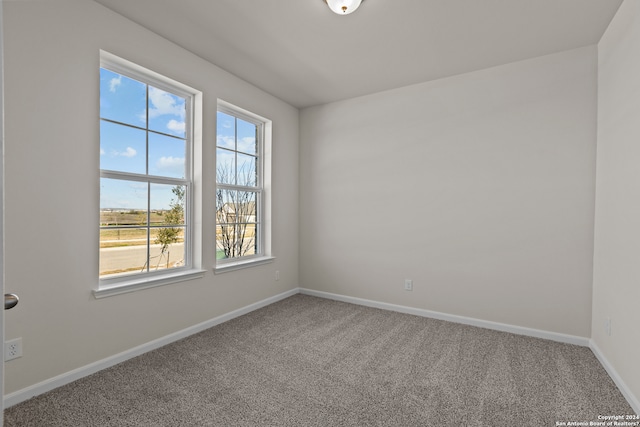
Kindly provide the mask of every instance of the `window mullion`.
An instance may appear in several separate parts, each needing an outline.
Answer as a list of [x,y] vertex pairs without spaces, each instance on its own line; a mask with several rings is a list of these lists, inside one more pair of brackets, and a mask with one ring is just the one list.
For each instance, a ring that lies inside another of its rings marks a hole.
[[218,183],[216,188],[223,190],[234,190],[241,191],[254,192],[261,191],[262,189],[258,187],[243,186],[239,185],[225,184]]
[[145,120],[145,131],[146,129],[145,137],[146,135],[145,148],[146,152],[145,165],[146,169],[145,170],[146,175],[149,175],[149,86],[147,83],[146,88],[146,97]]
[[186,179],[166,177],[151,175],[147,175],[123,172],[106,170],[100,170],[100,177],[105,178],[124,180],[142,182],[150,182],[158,184],[177,185],[181,185],[186,186],[190,184],[190,181]]
[[261,139],[259,135],[260,131],[263,127],[261,124],[260,126],[256,126],[255,131],[256,150],[255,155],[256,161],[255,159],[256,167],[256,184],[258,187],[262,187],[262,167],[261,163],[262,159],[261,151],[262,143]]
[[147,184],[147,215],[146,226],[147,240],[146,244],[147,248],[147,272],[151,271],[150,270],[151,259],[150,254],[151,249],[150,248],[150,217],[151,213],[150,209],[151,193],[151,184],[149,181]]
[[235,118],[234,121],[234,181],[233,181],[235,185],[238,185],[238,140],[237,142],[238,137],[237,118]]
[[[150,246],[151,230],[150,232],[151,212],[150,208],[151,200],[151,182],[147,180],[147,215],[146,228],[147,240],[146,244],[147,250],[147,274],[151,269],[151,250]],[[145,170],[147,177],[149,174],[149,85],[146,83],[146,97],[145,120]]]

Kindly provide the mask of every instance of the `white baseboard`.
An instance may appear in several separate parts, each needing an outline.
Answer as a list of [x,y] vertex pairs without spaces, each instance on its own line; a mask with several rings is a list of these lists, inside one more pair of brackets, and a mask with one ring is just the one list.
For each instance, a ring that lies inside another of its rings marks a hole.
[[640,415],[640,401],[632,392],[608,360],[594,341],[590,340],[589,346],[596,357],[612,379],[627,401],[635,412],[636,414]]
[[217,317],[128,350],[52,378],[6,395],[4,397],[4,407],[7,408],[36,396],[72,382],[79,379],[115,365],[137,356],[179,340],[253,311],[299,293],[299,288],[295,288]]
[[557,333],[495,322],[455,315],[387,303],[330,293],[300,288],[300,293],[307,295],[313,296],[345,302],[376,308],[409,314],[473,326],[544,339],[565,343],[587,347],[589,346],[589,338]]
[[640,402],[606,358],[593,340],[587,338],[522,327],[449,314],[428,310],[409,307],[325,292],[301,288],[299,290],[301,294],[313,296],[360,305],[442,320],[522,335],[586,347],[590,348],[621,392],[636,414],[640,414]]
[[640,414],[640,403],[602,353],[594,342],[586,338],[505,324],[398,305],[302,288],[295,288],[182,330],[139,346],[60,375],[17,391],[4,396],[4,408],[9,407],[79,379],[189,336],[299,293],[334,300],[436,319],[539,338],[577,345],[590,347],[636,413]]

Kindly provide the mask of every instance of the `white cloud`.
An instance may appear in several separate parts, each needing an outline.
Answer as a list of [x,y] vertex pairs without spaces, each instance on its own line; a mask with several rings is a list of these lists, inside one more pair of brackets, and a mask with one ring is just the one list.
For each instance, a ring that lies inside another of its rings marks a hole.
[[176,133],[184,133],[186,128],[185,125],[185,121],[179,122],[173,119],[168,122],[167,127],[170,130]]
[[100,148],[100,153],[101,157],[103,155],[105,155],[105,153],[104,149]]
[[185,158],[168,156],[166,157],[162,157],[157,161],[156,166],[160,170],[166,173],[168,172],[172,172],[176,174],[184,174]]
[[217,146],[237,150],[248,153],[255,153],[255,144],[256,142],[255,137],[247,137],[241,138],[237,140],[237,149],[236,146],[236,141],[233,136],[223,135],[217,135]]
[[[113,151],[112,154],[114,156],[118,156],[130,158],[136,156],[137,152],[134,148],[130,147],[128,147],[123,151],[119,152],[117,151]],[[101,149],[101,153],[102,155],[102,151]]]
[[134,157],[137,153],[138,152],[134,149],[130,147],[127,147],[125,151],[126,152],[121,153],[121,156],[128,157]]
[[235,179],[235,157],[233,153],[225,150],[220,150],[216,155],[216,178],[218,182],[225,183],[232,183]]
[[255,137],[245,137],[238,140],[238,150],[241,151],[249,153],[255,152]]
[[179,102],[180,98],[159,89],[153,87],[149,87],[149,96],[150,104],[149,117],[154,118],[165,114],[174,115],[184,119],[185,113],[185,107],[184,102]]
[[121,85],[122,81],[122,76],[117,76],[119,77],[115,77],[110,80],[110,92],[116,92],[117,87]]
[[233,136],[229,136],[217,135],[217,144],[218,146],[228,148],[235,149],[235,139]]

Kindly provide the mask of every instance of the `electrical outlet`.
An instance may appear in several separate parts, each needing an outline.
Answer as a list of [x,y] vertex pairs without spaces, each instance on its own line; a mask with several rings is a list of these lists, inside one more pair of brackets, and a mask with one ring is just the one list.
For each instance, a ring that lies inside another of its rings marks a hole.
[[405,279],[404,285],[404,289],[407,291],[412,291],[413,289],[413,281],[410,279]]
[[277,282],[280,278],[280,275],[279,270],[276,270],[275,273],[275,279]]
[[12,340],[5,342],[5,356],[4,360],[7,361],[22,357],[22,338],[17,338]]

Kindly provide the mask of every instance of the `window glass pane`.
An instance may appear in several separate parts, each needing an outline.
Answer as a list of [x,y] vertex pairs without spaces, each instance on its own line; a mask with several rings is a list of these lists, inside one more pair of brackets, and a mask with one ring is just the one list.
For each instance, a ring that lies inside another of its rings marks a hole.
[[185,219],[186,187],[181,185],[151,184],[150,197],[151,216],[150,223],[152,226],[163,225],[185,225]]
[[256,254],[257,245],[257,192],[252,192],[229,190],[218,190],[216,220],[217,220],[216,237],[217,259],[232,258]]
[[235,207],[236,191],[230,190],[218,189],[216,193],[216,223],[220,224],[231,223],[235,223]]
[[100,277],[112,275],[117,275],[134,274],[146,271],[147,257],[147,228],[124,228],[112,227],[114,228],[100,230],[99,273]]
[[105,178],[100,178],[100,202],[101,218],[103,213],[107,211],[114,212],[118,212],[120,221],[117,225],[147,225],[147,194],[148,184],[143,182],[130,181]]
[[102,68],[100,70],[100,117],[107,119],[142,127],[146,127],[146,85],[140,82]]
[[235,128],[235,117],[234,117],[222,112],[217,112],[217,146],[227,148],[232,150],[236,149],[235,141],[236,137]]
[[256,224],[218,224],[216,227],[216,259],[223,259],[234,258],[256,254]]
[[216,260],[226,259],[228,257],[227,256],[224,249],[225,245],[222,242],[222,238],[223,234],[222,230],[223,226],[217,224],[216,229]]
[[[259,223],[262,219],[258,217],[259,211],[258,206],[261,181],[261,166],[260,151],[262,125],[258,125],[223,112],[217,112],[217,148],[216,175],[218,184],[224,184],[225,190],[217,189],[216,236],[216,260],[230,259],[259,254]],[[248,187],[255,188],[255,191],[244,191]]]
[[[100,259],[99,274],[101,279],[116,279],[120,276],[141,275],[147,281],[146,275],[156,270],[191,266],[189,242],[187,191],[192,182],[189,158],[193,147],[189,130],[191,96],[179,96],[180,86],[163,77],[158,79],[136,68],[140,81],[100,67]],[[101,62],[105,67],[128,68],[125,62],[101,56]],[[99,286],[111,287],[119,280],[107,280]],[[232,140],[235,140],[235,122],[232,122]],[[232,152],[233,164],[235,166],[235,152]],[[235,167],[232,172],[235,178]]]
[[250,255],[254,255],[258,253],[258,249],[257,245],[258,243],[258,224],[247,224],[245,233],[249,237],[245,245],[245,250],[244,255],[246,256]]
[[149,129],[152,130],[181,137],[185,137],[186,133],[185,121],[186,113],[186,106],[185,99],[149,85],[148,111],[149,119]]
[[236,225],[236,232],[237,230],[236,240],[237,254],[234,256],[243,256],[254,255],[256,252],[256,225],[252,223],[242,223]]
[[174,138],[150,132],[149,135],[149,174],[160,176],[178,178],[184,178],[186,175],[185,163],[186,153],[186,141],[182,139]]
[[256,194],[255,192],[237,191],[235,196],[236,198],[234,208],[236,212],[237,222],[256,222],[257,217]]
[[231,258],[235,256],[234,242],[235,236],[235,224],[218,224],[216,227],[216,260]]
[[231,184],[236,184],[235,152],[219,148],[216,151],[216,179],[218,183]]
[[101,120],[100,127],[100,169],[142,174],[146,174],[146,132],[141,130],[122,125],[115,124]]
[[256,125],[242,120],[237,118],[237,150],[245,153],[252,154],[257,154],[256,133]]
[[253,187],[257,185],[256,157],[243,154],[237,154],[237,184],[245,186],[251,186]]
[[184,265],[185,253],[185,217],[186,187],[179,185],[174,186],[162,184],[151,184],[151,194],[150,198],[151,208],[151,224],[152,228],[150,241],[153,243],[150,250],[150,269],[156,269],[176,268]]
[[177,227],[170,227],[152,228],[150,235],[150,271],[164,269],[181,267],[185,265],[185,226],[179,226]]

